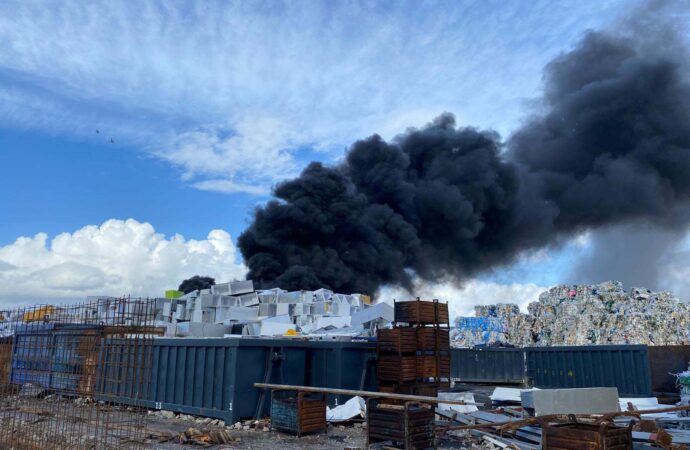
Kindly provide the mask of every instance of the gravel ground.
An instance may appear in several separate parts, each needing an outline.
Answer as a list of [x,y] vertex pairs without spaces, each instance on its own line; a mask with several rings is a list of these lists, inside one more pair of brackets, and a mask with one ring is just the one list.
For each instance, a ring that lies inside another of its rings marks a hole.
[[[54,398],[21,398],[10,396],[0,400],[0,437],[16,439],[15,431],[21,433],[34,447],[41,442],[45,443],[59,438],[72,443],[61,448],[76,445],[88,447],[90,441],[95,441],[95,436],[104,434],[97,424],[107,423],[114,428],[118,422],[132,431],[138,429],[137,435],[142,438],[149,436],[144,442],[138,439],[122,446],[116,445],[111,448],[140,448],[169,450],[203,448],[217,450],[255,449],[260,450],[286,450],[309,449],[338,450],[366,448],[366,425],[361,422],[353,422],[342,425],[329,425],[328,433],[306,435],[300,438],[293,435],[271,430],[268,421],[246,421],[227,427],[222,421],[185,415],[179,415],[168,411],[130,412],[131,408],[109,407],[80,399]],[[439,443],[438,449],[493,450],[493,446],[477,438],[459,434],[455,436],[445,436]],[[491,405],[487,396],[494,387],[469,386],[458,386],[457,390],[473,390],[476,401]],[[220,436],[224,442],[214,445],[194,445],[193,440],[202,441],[207,438]],[[127,442],[125,429],[122,429],[122,442]],[[62,433],[56,432],[67,426],[71,426]],[[180,433],[186,434],[187,439],[180,439]],[[140,425],[146,424],[145,434]],[[113,442],[117,441],[116,432],[113,436]]]
[[[366,448],[366,429],[362,426],[347,425],[349,426],[329,426],[328,433],[324,434],[311,434],[299,438],[293,435],[275,431],[235,430],[227,430],[233,442],[206,447],[182,445],[173,442],[159,443],[152,442],[149,448],[153,449],[168,450],[203,448],[218,450],[238,450],[242,449],[267,450],[329,450],[362,449]],[[491,450],[495,447],[474,437],[462,435],[455,438],[446,437],[440,441],[438,449],[442,450],[459,449],[482,449]],[[183,432],[188,426],[182,425],[180,421],[165,419],[156,421],[148,428],[152,429]],[[372,448],[382,448],[383,444],[380,444]],[[205,431],[214,427],[206,427]]]

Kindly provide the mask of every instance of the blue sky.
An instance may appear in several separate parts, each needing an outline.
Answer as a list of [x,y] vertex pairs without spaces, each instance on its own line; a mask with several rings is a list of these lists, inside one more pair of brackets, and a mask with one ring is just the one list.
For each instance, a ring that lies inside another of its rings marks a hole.
[[[218,277],[242,276],[242,263],[232,244],[245,227],[254,206],[265,201],[272,185],[299,172],[311,160],[337,162],[352,141],[377,132],[387,139],[411,126],[423,125],[445,110],[455,113],[460,124],[496,129],[505,137],[536,109],[543,66],[554,56],[569,49],[586,30],[623,26],[622,19],[639,1],[609,0],[594,3],[570,1],[306,2],[59,2],[6,1],[0,4],[0,161],[5,188],[0,190],[0,280],[15,286],[0,292],[0,301],[22,297],[72,297],[111,290],[141,294],[155,293],[191,272],[207,272]],[[506,285],[531,284],[539,288],[555,282],[583,246],[569,242],[564,249],[528,254],[516,265],[482,277],[478,282]],[[146,241],[130,251],[142,256],[124,263],[108,259],[102,284],[80,291],[78,282],[96,274],[92,261],[114,254],[106,245],[126,246]],[[155,276],[161,246],[177,248],[180,263]],[[62,232],[73,248],[59,253],[50,242]],[[57,279],[53,284],[42,281],[41,269]],[[224,230],[230,237],[209,237],[213,230]],[[41,254],[50,262],[36,263]]]

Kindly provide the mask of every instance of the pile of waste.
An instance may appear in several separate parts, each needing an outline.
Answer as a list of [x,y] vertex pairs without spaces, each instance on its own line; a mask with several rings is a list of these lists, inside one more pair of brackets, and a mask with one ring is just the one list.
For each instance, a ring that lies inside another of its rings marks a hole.
[[[471,347],[482,344],[505,344],[521,346],[589,345],[612,344],[679,345],[688,344],[688,331],[690,324],[690,305],[681,302],[669,291],[655,292],[645,288],[636,288],[626,291],[620,282],[610,281],[595,285],[561,285],[553,287],[540,295],[538,301],[529,304],[527,314],[521,313],[515,304],[482,305],[475,308],[476,318],[456,318],[456,326],[452,336],[454,347]],[[478,332],[468,319],[491,321],[491,329]]]
[[534,450],[552,448],[603,448],[612,445],[603,443],[614,442],[622,448],[678,450],[687,450],[690,442],[690,432],[687,428],[686,414],[690,406],[676,406],[660,404],[657,398],[620,398],[615,388],[547,389],[520,389],[497,387],[491,396],[492,409],[456,412],[439,406],[435,412],[440,419],[436,437],[465,442],[470,437],[480,438],[500,449]]
[[375,327],[388,325],[393,319],[393,307],[386,303],[373,304],[369,296],[361,294],[340,294],[327,289],[291,291],[281,289],[255,290],[252,280],[245,280],[214,285],[209,289],[193,291],[178,298],[167,298],[157,299],[157,325],[166,328],[166,336],[197,337],[252,336],[309,336],[327,338],[371,336]]

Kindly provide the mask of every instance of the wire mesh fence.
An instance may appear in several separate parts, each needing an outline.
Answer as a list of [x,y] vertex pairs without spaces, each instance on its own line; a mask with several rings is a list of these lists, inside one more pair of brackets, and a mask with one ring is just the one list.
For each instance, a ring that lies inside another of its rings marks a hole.
[[153,326],[155,315],[155,301],[147,299],[106,298],[95,301],[66,306],[42,305],[0,312],[0,448],[21,449],[130,449],[145,448],[147,416],[140,402],[148,396],[153,338],[157,331]]

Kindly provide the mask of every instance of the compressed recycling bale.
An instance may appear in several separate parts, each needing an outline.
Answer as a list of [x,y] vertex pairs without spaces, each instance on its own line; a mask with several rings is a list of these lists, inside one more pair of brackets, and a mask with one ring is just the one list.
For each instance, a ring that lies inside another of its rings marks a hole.
[[690,305],[681,302],[669,291],[655,292],[645,288],[635,287],[626,292],[620,282],[610,281],[595,285],[558,285],[540,294],[538,301],[530,303],[525,314],[520,313],[515,304],[484,305],[475,307],[475,312],[479,318],[489,318],[500,323],[500,327],[478,330],[467,330],[457,325],[451,334],[453,347],[471,347],[478,344],[489,344],[498,343],[523,346],[584,345],[615,344],[672,345],[688,345],[688,332],[690,328]]

